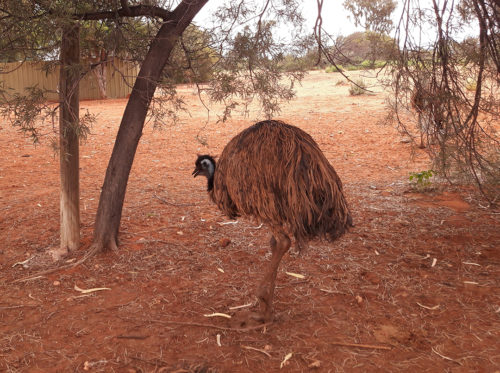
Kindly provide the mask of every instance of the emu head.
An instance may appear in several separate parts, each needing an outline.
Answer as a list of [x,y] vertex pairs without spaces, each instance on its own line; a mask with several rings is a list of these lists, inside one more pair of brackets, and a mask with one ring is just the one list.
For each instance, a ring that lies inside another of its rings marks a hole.
[[199,155],[195,163],[195,168],[192,174],[195,177],[202,175],[206,177],[208,181],[208,191],[212,190],[213,186],[213,178],[215,170],[216,163],[213,157],[206,155]]

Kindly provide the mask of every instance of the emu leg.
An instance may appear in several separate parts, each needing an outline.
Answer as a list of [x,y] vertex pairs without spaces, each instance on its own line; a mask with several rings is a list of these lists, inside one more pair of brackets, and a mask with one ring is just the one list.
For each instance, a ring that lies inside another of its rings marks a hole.
[[261,319],[264,321],[269,321],[272,317],[272,304],[278,267],[283,256],[289,249],[291,245],[290,239],[284,232],[278,232],[273,235],[270,242],[272,253],[272,258],[266,273],[262,281],[259,286],[257,294],[260,302],[261,312]]

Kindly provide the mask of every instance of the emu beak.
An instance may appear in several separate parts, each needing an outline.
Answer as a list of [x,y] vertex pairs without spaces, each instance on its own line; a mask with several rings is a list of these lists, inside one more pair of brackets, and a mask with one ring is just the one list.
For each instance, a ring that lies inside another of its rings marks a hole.
[[192,174],[194,176],[192,177],[197,177],[199,175],[200,171],[199,169],[195,169]]

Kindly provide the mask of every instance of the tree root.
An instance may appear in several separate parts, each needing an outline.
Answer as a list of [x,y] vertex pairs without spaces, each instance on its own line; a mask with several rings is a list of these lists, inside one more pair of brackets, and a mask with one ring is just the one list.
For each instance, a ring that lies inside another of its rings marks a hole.
[[[73,263],[68,264],[61,266],[38,272],[29,276],[14,280],[12,283],[16,283],[29,281],[45,275],[53,273],[62,270],[73,268],[83,263],[95,255],[102,250],[102,246],[97,244],[93,244],[81,259]],[[116,242],[115,245],[116,247]]]

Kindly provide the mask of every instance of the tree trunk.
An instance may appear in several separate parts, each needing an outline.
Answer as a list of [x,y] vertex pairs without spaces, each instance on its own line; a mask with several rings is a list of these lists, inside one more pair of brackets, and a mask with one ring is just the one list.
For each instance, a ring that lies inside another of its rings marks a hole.
[[128,178],[136,151],[142,132],[149,105],[156,89],[162,71],[167,62],[177,40],[208,0],[183,0],[164,22],[154,39],[142,65],[132,91],[123,116],[109,163],[107,169],[98,207],[94,229],[94,237],[93,246],[96,250],[117,248],[117,239]]
[[107,97],[106,80],[106,76],[107,72],[106,65],[105,63],[101,63],[93,69],[94,75],[95,75],[98,86],[99,92],[99,98],[102,99],[106,99]]
[[107,72],[108,56],[107,52],[103,49],[102,49],[96,53],[97,56],[93,62],[97,64],[92,71],[93,71],[97,81],[100,97],[100,99],[107,99]]
[[79,248],[80,236],[79,203],[79,140],[78,136],[79,116],[79,49],[79,26],[76,22],[63,28],[61,48],[61,61],[59,94],[60,108],[59,130],[60,134],[60,226],[60,255]]

